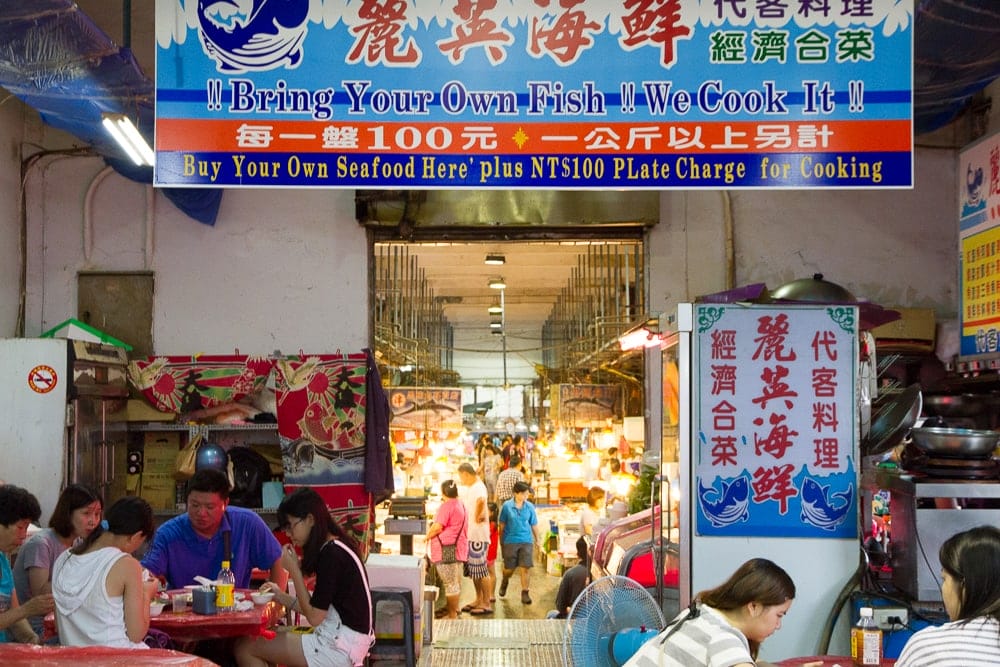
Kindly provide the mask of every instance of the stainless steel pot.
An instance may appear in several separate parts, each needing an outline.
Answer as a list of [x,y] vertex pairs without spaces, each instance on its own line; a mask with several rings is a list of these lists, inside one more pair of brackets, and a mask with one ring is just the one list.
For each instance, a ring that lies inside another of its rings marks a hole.
[[811,278],[798,279],[780,286],[771,292],[770,297],[774,300],[820,303],[852,303],[856,301],[855,296],[847,289],[839,285],[823,279],[823,274],[817,273]]
[[922,451],[932,455],[940,455],[956,457],[984,457],[993,453],[1000,441],[1000,432],[993,431],[955,428],[922,427],[911,429],[911,436],[913,444]]

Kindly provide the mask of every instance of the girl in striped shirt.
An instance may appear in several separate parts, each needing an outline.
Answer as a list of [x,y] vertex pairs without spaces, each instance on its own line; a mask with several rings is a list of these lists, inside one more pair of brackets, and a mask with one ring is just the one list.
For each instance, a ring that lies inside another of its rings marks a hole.
[[939,558],[942,569],[942,598],[950,621],[941,626],[924,628],[909,639],[896,663],[896,667],[971,667],[1000,666],[1000,528],[985,525],[953,535],[940,547]]

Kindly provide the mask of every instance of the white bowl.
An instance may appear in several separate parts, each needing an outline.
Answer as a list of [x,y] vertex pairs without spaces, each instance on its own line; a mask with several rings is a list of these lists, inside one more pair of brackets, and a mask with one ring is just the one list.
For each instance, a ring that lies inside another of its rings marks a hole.
[[165,604],[161,602],[150,602],[150,616],[153,617],[160,615],[164,608]]
[[270,602],[274,597],[274,593],[270,592],[265,593],[251,593],[251,599],[255,605],[264,605]]

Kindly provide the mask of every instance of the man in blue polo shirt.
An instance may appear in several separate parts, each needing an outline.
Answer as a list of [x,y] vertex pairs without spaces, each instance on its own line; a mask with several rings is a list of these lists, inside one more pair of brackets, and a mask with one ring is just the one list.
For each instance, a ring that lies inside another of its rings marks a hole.
[[155,576],[164,577],[168,588],[174,589],[195,583],[194,576],[201,576],[215,580],[224,558],[224,544],[227,531],[231,553],[231,568],[235,575],[237,588],[249,588],[252,569],[270,570],[269,579],[284,591],[288,573],[280,565],[282,547],[262,519],[252,510],[228,506],[230,488],[227,474],[215,469],[203,469],[197,471],[188,484],[187,512],[167,521],[157,530],[152,544],[141,564]]

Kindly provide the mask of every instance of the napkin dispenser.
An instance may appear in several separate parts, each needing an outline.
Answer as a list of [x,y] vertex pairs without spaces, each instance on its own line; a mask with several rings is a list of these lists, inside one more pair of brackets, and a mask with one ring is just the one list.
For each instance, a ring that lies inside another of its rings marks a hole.
[[212,615],[217,613],[216,602],[216,591],[212,588],[201,587],[192,590],[192,608],[194,613],[206,615]]

